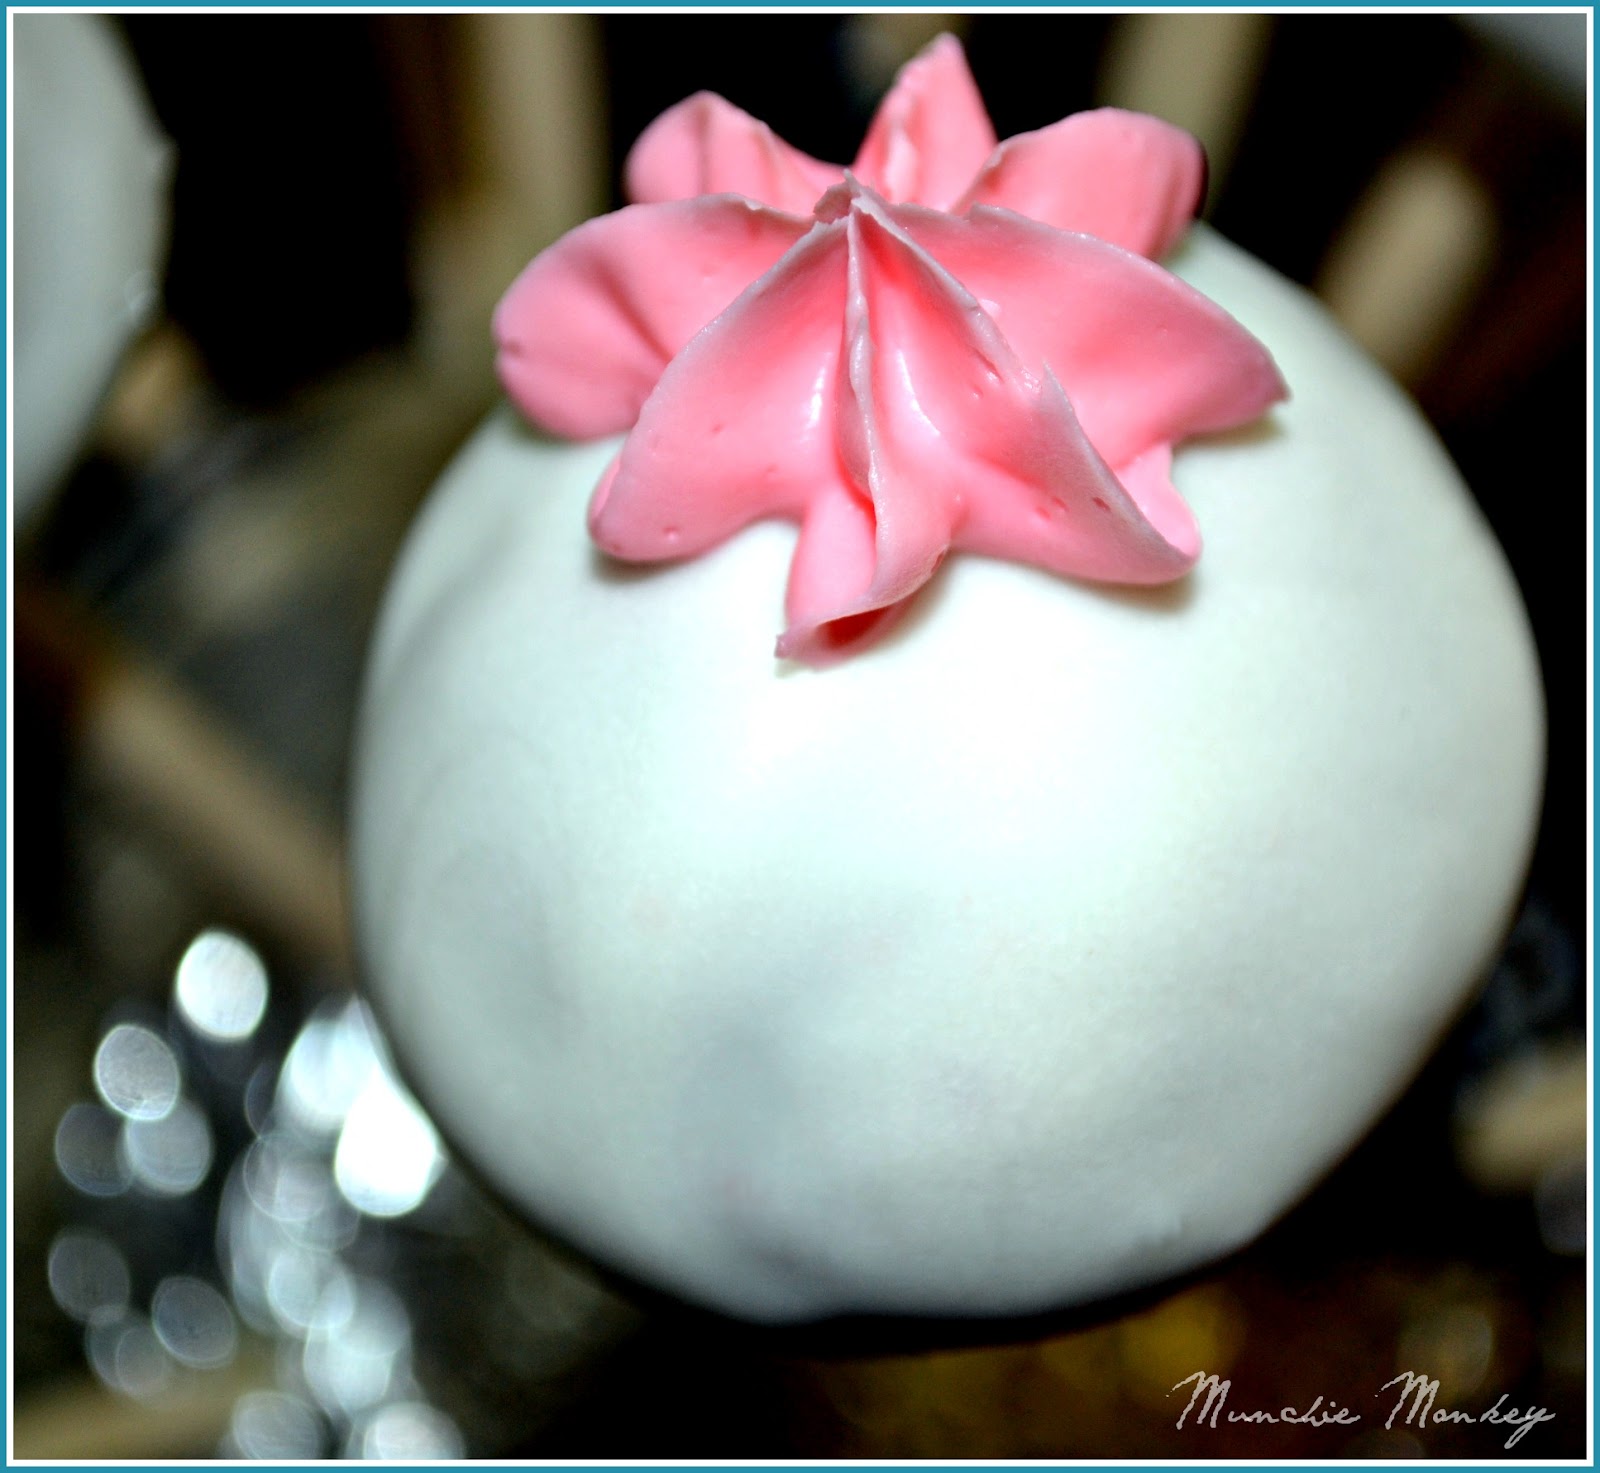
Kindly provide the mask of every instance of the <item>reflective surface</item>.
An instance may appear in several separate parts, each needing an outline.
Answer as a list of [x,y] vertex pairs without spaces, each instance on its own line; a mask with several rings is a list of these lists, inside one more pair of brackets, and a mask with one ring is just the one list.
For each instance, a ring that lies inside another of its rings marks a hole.
[[[105,1028],[86,1070],[106,1104],[79,1100],[66,1107],[55,1129],[55,1167],[69,1192],[68,1219],[49,1247],[46,1278],[59,1314],[81,1324],[83,1361],[107,1390],[158,1411],[194,1394],[226,1398],[226,1419],[210,1451],[222,1456],[274,1460],[335,1456],[411,1461],[456,1458],[469,1449],[458,1415],[470,1409],[475,1425],[505,1428],[504,1416],[470,1389],[478,1367],[449,1368],[457,1329],[446,1328],[457,1295],[472,1305],[499,1299],[498,1344],[476,1347],[494,1358],[568,1376],[604,1353],[633,1318],[622,1304],[502,1222],[454,1170],[432,1124],[395,1077],[365,1006],[344,995],[300,1005],[297,989],[272,990],[266,962],[242,936],[207,929],[185,947],[173,975],[167,1023],[118,1021]],[[452,1266],[444,1300],[424,1286],[430,1263]],[[549,1414],[549,1396],[533,1398],[532,1421]],[[216,1379],[242,1368],[244,1390]],[[126,1205],[108,1217],[95,1205],[114,1199]],[[442,1387],[456,1411],[433,1399]]]

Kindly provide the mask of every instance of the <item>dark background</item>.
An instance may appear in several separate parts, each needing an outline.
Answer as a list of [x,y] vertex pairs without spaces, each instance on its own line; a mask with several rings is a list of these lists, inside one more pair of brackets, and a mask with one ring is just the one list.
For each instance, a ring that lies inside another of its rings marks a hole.
[[[1549,787],[1523,915],[1495,977],[1399,1107],[1324,1186],[1258,1245],[1175,1293],[1065,1321],[1006,1327],[852,1330],[825,1342],[757,1334],[623,1294],[554,1371],[546,1299],[481,1343],[502,1279],[544,1253],[453,1175],[449,1210],[362,1228],[362,1264],[411,1306],[419,1392],[452,1418],[471,1454],[561,1457],[1499,1456],[1504,1436],[1458,1426],[1388,1434],[1280,1427],[1177,1433],[1159,1377],[1196,1347],[1229,1358],[1240,1407],[1369,1396],[1408,1346],[1461,1361],[1462,1406],[1536,1402],[1559,1412],[1508,1456],[1580,1456],[1584,1447],[1584,1164],[1542,1156],[1536,1111],[1523,1171],[1489,1182],[1459,1142],[1509,1068],[1549,1078],[1583,1041],[1586,1017],[1586,584],[1585,103],[1562,78],[1447,16],[1289,16],[1272,19],[1237,153],[1212,183],[1210,222],[1295,281],[1312,284],[1357,201],[1396,150],[1424,145],[1460,162],[1492,199],[1500,236],[1489,279],[1431,363],[1408,384],[1471,484],[1515,568],[1538,640],[1549,710]],[[79,1453],[207,1456],[227,1424],[231,1382],[209,1421],[158,1401],[127,1411],[84,1370],[83,1333],[49,1298],[44,1265],[55,1234],[90,1210],[52,1171],[49,1142],[62,1108],[86,1092],[95,1039],[130,1008],[159,1016],[181,946],[202,924],[226,923],[250,937],[273,972],[278,1039],[259,1045],[271,1066],[312,1007],[350,986],[350,959],[284,927],[218,874],[211,854],[84,745],[108,667],[159,671],[323,832],[337,837],[363,648],[388,563],[426,487],[495,393],[487,375],[447,395],[429,377],[440,278],[473,273],[468,204],[497,188],[479,73],[482,39],[465,16],[124,16],[117,22],[178,156],[158,349],[143,344],[143,411],[117,407],[43,516],[19,531],[15,700],[16,1384],[22,1426],[80,1429]],[[598,18],[585,38],[609,148],[594,192],[615,204],[625,147],[662,108],[701,87],[721,92],[818,158],[850,158],[880,93],[848,17],[657,16]],[[965,28],[970,63],[1002,138],[1092,104],[1118,16],[976,16]],[[279,580],[242,610],[203,578],[222,528],[273,528]],[[141,1207],[127,1219],[175,1247],[159,1263],[217,1272],[201,1208]],[[360,1433],[360,1417],[317,1405],[325,1452]],[[524,259],[565,222],[530,224]]]

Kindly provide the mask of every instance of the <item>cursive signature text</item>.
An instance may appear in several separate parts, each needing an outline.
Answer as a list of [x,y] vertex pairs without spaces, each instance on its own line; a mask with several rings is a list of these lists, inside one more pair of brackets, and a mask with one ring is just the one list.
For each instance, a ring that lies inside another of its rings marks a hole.
[[[1408,1370],[1388,1380],[1374,1396],[1378,1399],[1398,1387],[1383,1424],[1387,1430],[1399,1423],[1420,1429],[1443,1424],[1503,1426],[1510,1431],[1504,1447],[1512,1448],[1531,1428],[1554,1419],[1554,1412],[1538,1407],[1519,1408],[1505,1406],[1509,1395],[1503,1393],[1493,1405],[1476,1413],[1435,1405],[1441,1385],[1437,1379]],[[1181,1430],[1193,1415],[1194,1425],[1216,1428],[1220,1422],[1273,1425],[1288,1424],[1315,1427],[1356,1425],[1362,1414],[1319,1395],[1304,1410],[1288,1405],[1275,1410],[1257,1409],[1245,1411],[1226,1407],[1233,1383],[1212,1373],[1196,1371],[1173,1386],[1168,1396],[1190,1386],[1190,1396],[1175,1424]]]

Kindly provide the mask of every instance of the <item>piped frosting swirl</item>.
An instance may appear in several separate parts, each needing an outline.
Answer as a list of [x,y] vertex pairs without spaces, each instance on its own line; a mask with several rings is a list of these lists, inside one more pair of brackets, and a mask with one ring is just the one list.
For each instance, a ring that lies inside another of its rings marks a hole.
[[638,140],[625,173],[635,204],[577,228],[535,259],[506,293],[495,318],[501,380],[524,414],[554,432],[581,438],[630,431],[590,502],[589,531],[610,555],[640,563],[697,555],[759,518],[782,517],[799,523],[778,654],[820,665],[862,646],[888,626],[952,549],[1014,559],[1074,578],[1145,585],[1181,578],[1200,554],[1199,528],[1169,476],[1176,442],[1252,421],[1287,392],[1267,350],[1222,309],[1153,263],[1188,227],[1203,188],[1204,159],[1194,138],[1155,119],[1106,108],[997,144],[958,43],[946,36],[902,70],[849,171],[811,159],[720,98],[703,93],[666,112]]

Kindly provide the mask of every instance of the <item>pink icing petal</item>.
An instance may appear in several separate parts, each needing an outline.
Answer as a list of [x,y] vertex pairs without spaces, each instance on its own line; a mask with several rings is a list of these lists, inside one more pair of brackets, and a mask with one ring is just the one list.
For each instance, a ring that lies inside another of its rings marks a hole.
[[[1161,524],[1154,523],[1095,452],[1055,377],[1033,378],[977,301],[897,224],[890,209],[862,190],[849,212],[850,289],[846,312],[849,371],[839,395],[839,455],[854,482],[870,490],[870,512],[844,502],[807,521],[803,569],[791,575],[790,626],[779,645],[782,652],[820,664],[842,652],[839,621],[859,621],[861,616],[900,605],[928,580],[951,545],[1026,561],[1072,576],[1136,583],[1169,581],[1186,571],[1198,553],[1198,537],[1182,501],[1160,495],[1161,452],[1135,466]],[[831,580],[817,570],[826,536],[838,537],[842,572]],[[873,558],[864,588],[862,546],[870,523]]]
[[891,201],[914,201],[944,210],[956,201],[996,146],[996,137],[958,41],[945,34],[934,41],[901,70],[892,88],[879,107],[851,171],[864,182]]
[[1183,551],[1193,560],[1198,558],[1201,548],[1201,534],[1193,513],[1173,484],[1171,477],[1173,446],[1167,442],[1154,446],[1136,458],[1116,468],[1116,478],[1133,500],[1142,514],[1169,544]]
[[788,628],[778,639],[775,652],[779,657],[801,659],[813,664],[829,663],[884,631],[899,606],[836,618],[839,609],[860,605],[872,581],[876,563],[876,524],[870,501],[844,482],[821,486],[808,503],[791,564],[785,603]]
[[799,519],[811,497],[844,485],[834,445],[833,406],[840,351],[845,289],[844,225],[819,225],[682,350],[649,396],[610,476],[590,505],[590,531],[596,542],[610,554],[629,561],[672,559],[705,550],[752,521],[771,516]]
[[781,140],[769,127],[714,93],[700,92],[662,114],[638,138],[625,164],[625,185],[629,198],[637,203],[661,202],[709,194],[736,193],[781,210],[806,215],[816,197],[842,177],[842,168],[817,161]]
[[974,204],[999,206],[1060,229],[1093,235],[1157,260],[1184,234],[1200,203],[1206,174],[1204,151],[1188,132],[1146,115],[1109,108],[1080,113],[1044,129],[1010,138],[987,160],[956,208],[959,213]]
[[896,206],[895,221],[981,301],[1033,376],[1041,378],[1047,365],[1061,382],[1088,437],[1109,465],[1120,466],[1156,444],[1236,426],[1253,419],[1288,393],[1267,350],[1223,309],[1151,261],[1094,238],[1053,229],[1007,211],[977,206],[966,217]]
[[1072,575],[1123,582],[1163,582],[1183,574],[1199,549],[1188,533],[1192,520],[1168,517],[1185,545],[1174,546],[1150,523],[1089,440],[1059,382],[1047,369],[1042,383],[1029,373],[991,316],[963,285],[895,223],[896,212],[867,197],[857,207],[880,367],[873,401],[874,501],[879,510],[880,538],[892,497],[940,508],[956,546],[968,546],[985,506],[1015,502],[1019,494],[1035,509],[1043,493],[1053,517],[1004,550],[1006,555]]
[[494,315],[498,373],[509,396],[531,418],[556,433],[581,439],[628,429],[669,362],[691,338],[804,235],[811,223],[729,195],[630,207],[580,226],[535,258],[508,290]]
[[1019,426],[1017,437],[1009,444],[1011,477],[995,480],[986,496],[973,500],[958,543],[963,550],[1030,564],[1060,575],[1110,583],[1149,585],[1173,581],[1191,569],[1200,552],[1199,532],[1190,511],[1167,482],[1165,492],[1153,482],[1162,463],[1159,447],[1132,464],[1139,495],[1119,480],[1093,450],[1059,384],[1050,376],[1043,385],[1032,422]]

